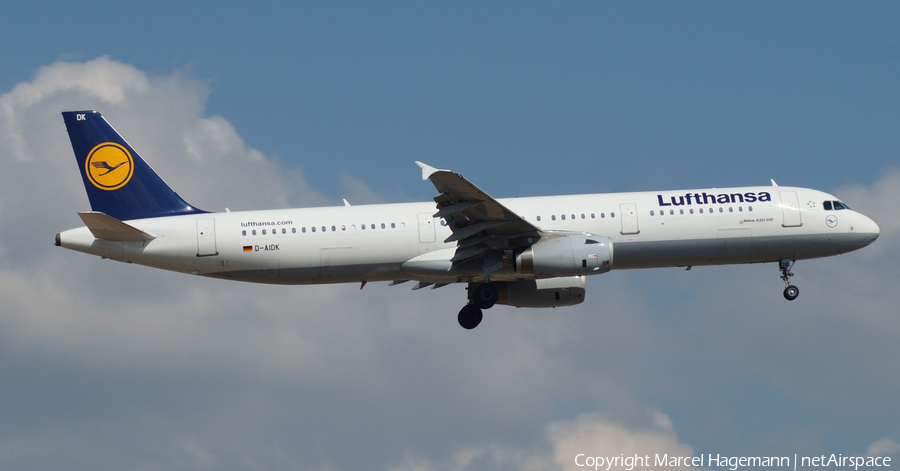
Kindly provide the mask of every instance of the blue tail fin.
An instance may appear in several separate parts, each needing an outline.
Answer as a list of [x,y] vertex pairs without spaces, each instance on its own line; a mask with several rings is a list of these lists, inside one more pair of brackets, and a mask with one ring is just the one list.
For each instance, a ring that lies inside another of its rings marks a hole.
[[150,168],[139,155],[109,124],[98,111],[67,111],[62,113],[93,212],[102,212],[119,220],[124,220],[186,214],[205,213],[185,202]]

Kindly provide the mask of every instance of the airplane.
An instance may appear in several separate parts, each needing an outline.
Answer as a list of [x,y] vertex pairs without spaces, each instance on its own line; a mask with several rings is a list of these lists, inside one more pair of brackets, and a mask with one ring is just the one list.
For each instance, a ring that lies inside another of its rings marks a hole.
[[67,111],[62,113],[92,210],[78,213],[85,226],[57,233],[54,245],[105,258],[178,272],[235,281],[278,284],[362,283],[391,280],[391,286],[414,280],[413,290],[465,282],[468,301],[458,313],[458,322],[464,329],[473,329],[483,320],[483,311],[497,304],[521,307],[562,307],[584,302],[587,276],[627,269],[777,262],[785,288],[782,295],[789,301],[797,298],[800,290],[790,282],[794,262],[846,253],[870,245],[881,234],[878,225],[834,196],[817,190],[776,185],[729,188],[510,198],[494,199],[457,172],[438,169],[417,161],[423,180],[430,180],[439,194],[433,202],[353,205],[274,210],[206,212],[187,203],[165,183],[97,111]]

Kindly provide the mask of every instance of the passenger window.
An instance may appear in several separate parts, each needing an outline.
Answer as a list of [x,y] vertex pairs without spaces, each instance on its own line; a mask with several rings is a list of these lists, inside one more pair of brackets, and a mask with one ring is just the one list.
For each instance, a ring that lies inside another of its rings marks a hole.
[[390,227],[393,229],[395,228],[395,223],[392,222]]
[[346,231],[346,225],[342,225],[341,228],[342,231]]
[[284,228],[282,228],[282,234],[286,234],[286,229]]
[[701,214],[705,213],[704,212],[703,208],[699,208],[699,213]]
[[692,207],[689,211],[690,214],[694,214],[694,210]]
[[296,228],[292,228],[292,233],[295,234],[296,234],[297,231]]
[[591,219],[595,219],[595,213],[591,213]]
[[572,214],[571,217],[572,220],[575,220],[576,218],[575,214]]
[[536,219],[539,223],[541,221],[541,217],[539,214],[536,218]]
[[371,224],[370,228],[373,230],[375,229],[375,224]]
[[306,228],[304,227],[302,227],[301,230],[302,233],[306,233]]
[[655,215],[655,212],[652,210],[651,209],[650,215],[653,216]]
[[242,233],[243,236],[246,236],[247,234],[246,230],[243,230]]
[[311,230],[313,233],[316,232],[316,227],[314,226],[310,228],[312,229]]
[[754,211],[753,210],[752,206],[748,206],[748,211],[750,212]]
[[612,212],[610,217],[613,218],[615,218],[615,214],[616,213]]
[[566,219],[566,215],[564,213],[562,216],[561,214],[561,219],[564,220]]
[[556,219],[556,215],[551,215],[551,220],[555,221]]
[[605,213],[601,213],[601,219],[605,219],[606,215],[605,217]]
[[[381,223],[381,228],[383,229],[387,228],[386,227],[385,223]],[[442,223],[444,222],[442,219]]]
[[724,212],[724,208],[722,207],[720,207],[719,210],[720,213],[723,213]]
[[581,215],[581,219],[584,219],[582,220],[586,219],[586,216],[583,212]]

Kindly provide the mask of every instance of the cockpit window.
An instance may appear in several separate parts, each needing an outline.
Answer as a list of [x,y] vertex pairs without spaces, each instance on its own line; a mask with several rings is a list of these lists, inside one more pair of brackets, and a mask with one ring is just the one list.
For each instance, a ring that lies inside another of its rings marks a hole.
[[847,205],[839,201],[825,201],[823,204],[823,208],[826,210],[838,210],[851,209]]

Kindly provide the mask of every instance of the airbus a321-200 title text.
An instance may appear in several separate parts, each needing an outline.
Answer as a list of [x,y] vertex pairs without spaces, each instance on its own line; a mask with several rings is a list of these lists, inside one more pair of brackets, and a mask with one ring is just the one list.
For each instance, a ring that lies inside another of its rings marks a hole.
[[661,467],[726,467],[732,471],[736,471],[740,468],[749,467],[757,468],[764,467],[793,469],[791,470],[822,467],[836,467],[851,468],[856,471],[862,468],[891,467],[891,458],[880,456],[844,456],[840,454],[813,456],[773,456],[751,457],[725,456],[717,454],[701,454],[697,456],[676,456],[667,454],[643,455],[604,457],[606,456],[589,456],[583,453],[575,456],[575,466],[604,471],[618,470],[630,471],[636,468]]

